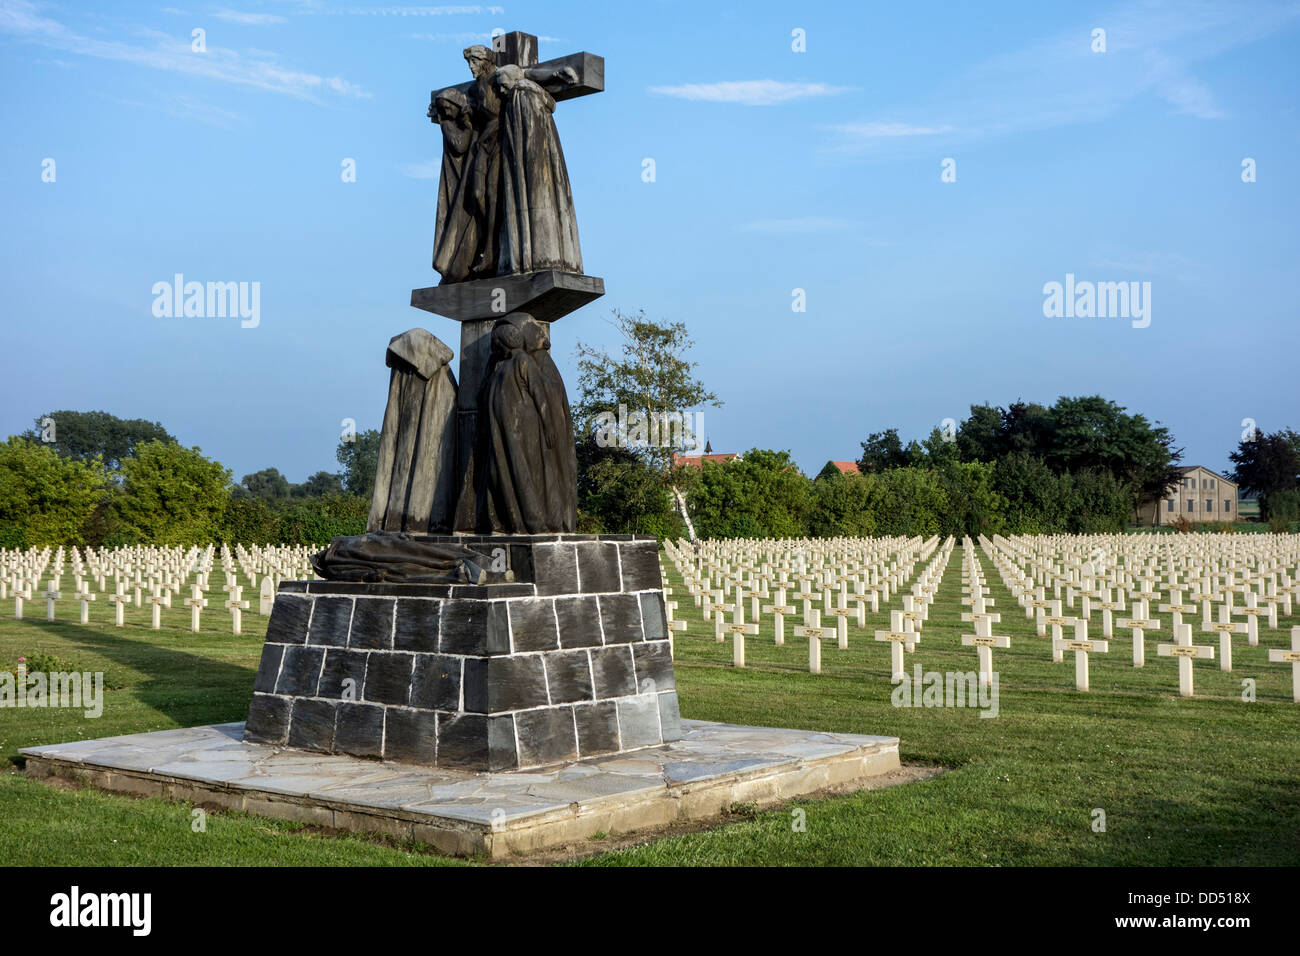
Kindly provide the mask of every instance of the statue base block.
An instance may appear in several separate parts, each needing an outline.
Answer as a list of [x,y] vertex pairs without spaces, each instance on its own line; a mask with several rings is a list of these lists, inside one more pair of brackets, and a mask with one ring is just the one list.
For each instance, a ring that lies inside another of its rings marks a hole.
[[245,732],[248,741],[315,751],[480,771],[518,770],[659,745],[682,737],[666,618],[656,538],[622,535],[454,536],[428,536],[431,541],[464,545],[480,554],[483,565],[510,582],[481,585],[370,584],[323,581],[282,582],[275,600]]
[[602,278],[582,274],[548,270],[538,272],[453,283],[412,290],[410,303],[413,307],[458,321],[497,320],[512,312],[526,312],[541,322],[553,322],[604,295],[604,283]]

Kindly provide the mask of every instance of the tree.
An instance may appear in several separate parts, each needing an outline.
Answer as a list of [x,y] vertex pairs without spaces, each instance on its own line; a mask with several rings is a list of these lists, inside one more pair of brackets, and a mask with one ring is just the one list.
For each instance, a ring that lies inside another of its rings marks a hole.
[[879,524],[880,513],[883,508],[883,483],[877,475],[865,476],[855,473],[843,474],[835,470],[834,474],[819,475],[812,487],[808,531],[811,536],[822,537],[853,536],[861,537],[875,535]]
[[940,533],[961,537],[966,534],[976,538],[982,534],[992,535],[1006,532],[1007,499],[995,488],[995,464],[990,462],[961,462],[951,460],[942,462],[934,471],[944,492],[948,505],[940,519]]
[[895,468],[905,467],[910,464],[909,449],[904,448],[896,428],[890,428],[882,432],[872,433],[865,442],[860,443],[864,453],[858,463],[862,475],[878,473]]
[[138,444],[134,456],[122,461],[124,484],[116,503],[116,510],[123,534],[140,543],[163,545],[203,544],[218,537],[230,496],[231,472],[220,464],[203,456],[199,448],[185,448],[174,442],[151,441]]
[[1006,501],[1007,533],[1028,535],[1058,533],[1064,529],[1059,477],[1038,457],[1020,450],[1000,458],[994,466],[993,487]]
[[812,484],[795,466],[789,452],[752,449],[740,458],[723,463],[705,462],[697,484],[691,491],[691,504],[699,533],[704,537],[801,537],[807,533],[812,501]]
[[369,500],[373,492],[377,468],[380,439],[379,429],[370,429],[356,434],[351,441],[340,441],[336,454],[339,464],[343,467],[342,478],[343,489],[348,493]]
[[956,438],[959,455],[962,461],[994,461],[1006,454],[1004,423],[1006,412],[1001,408],[985,404],[970,406],[970,416],[959,426]]
[[342,476],[337,473],[326,472],[322,470],[315,473],[307,478],[303,483],[290,486],[291,496],[300,498],[304,497],[309,498],[340,495],[344,492]]
[[1003,425],[1000,452],[999,456],[1021,452],[1042,457],[1049,447],[1054,426],[1049,409],[1036,403],[1026,403],[1018,399],[1007,408],[1003,415]]
[[174,438],[158,423],[140,419],[126,420],[103,411],[82,412],[61,409],[35,419],[35,427],[23,433],[22,437],[48,444],[60,455],[84,462],[99,458],[107,469],[115,473],[120,469],[122,460],[132,455],[137,445],[147,441],[174,442]]
[[290,493],[290,487],[286,478],[276,468],[272,467],[244,476],[239,484],[253,497],[272,501],[287,499]]
[[1235,466],[1230,476],[1238,485],[1243,494],[1259,496],[1261,518],[1267,522],[1270,517],[1270,499],[1274,507],[1286,499],[1285,494],[1300,487],[1300,434],[1289,428],[1267,434],[1254,431],[1249,437],[1239,442],[1237,450],[1228,455]]
[[[662,483],[674,497],[691,538],[695,536],[684,492],[690,477],[673,467],[674,453],[698,450],[693,413],[705,404],[720,408],[723,403],[694,376],[697,364],[686,357],[693,344],[683,323],[657,323],[645,318],[643,310],[634,316],[614,310],[612,323],[623,339],[620,354],[579,342],[575,351],[579,368],[578,399],[573,408],[575,435],[580,451],[588,437],[596,442],[585,457],[589,468],[602,461],[601,487],[638,483],[637,464]],[[649,504],[656,500],[652,494],[638,498]],[[615,482],[614,469],[627,472]],[[613,454],[611,448],[627,454]]]
[[0,445],[0,546],[22,548],[47,545],[54,546],[84,543],[86,526],[104,496],[108,480],[101,459],[93,457],[86,461],[61,456],[48,446],[22,437],[12,437]]
[[680,534],[683,526],[676,512],[669,486],[644,460],[621,448],[600,448],[589,434],[578,443],[578,492],[579,530],[585,533],[634,533],[674,537]]
[[1127,414],[1124,408],[1099,396],[1072,398],[1061,396],[1050,411],[1051,437],[1045,457],[1049,465],[1059,472],[1104,471],[1132,489],[1135,506],[1146,500],[1163,497],[1167,490],[1180,476],[1176,463],[1182,458],[1182,449],[1173,449],[1173,439],[1166,428],[1149,423],[1144,416]]

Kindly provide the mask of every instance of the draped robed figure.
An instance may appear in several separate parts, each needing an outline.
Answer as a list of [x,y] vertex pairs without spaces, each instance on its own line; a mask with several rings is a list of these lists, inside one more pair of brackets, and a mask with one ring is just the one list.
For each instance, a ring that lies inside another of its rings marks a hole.
[[517,65],[506,65],[497,70],[493,80],[503,102],[500,119],[501,171],[501,227],[498,250],[498,273],[504,275],[551,269],[582,273],[582,261],[570,182],[554,117],[555,99]]
[[375,485],[366,530],[421,533],[449,531],[456,496],[455,475],[456,438],[454,424],[457,384],[449,365],[453,351],[427,330],[416,328],[392,338],[386,353],[386,364],[391,368],[389,393],[381,430]]

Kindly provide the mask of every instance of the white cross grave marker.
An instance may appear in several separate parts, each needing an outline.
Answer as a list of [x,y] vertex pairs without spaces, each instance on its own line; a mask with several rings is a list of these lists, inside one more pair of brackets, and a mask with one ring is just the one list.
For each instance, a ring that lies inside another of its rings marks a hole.
[[1184,624],[1175,634],[1175,644],[1157,644],[1158,656],[1166,657],[1175,656],[1179,658],[1179,691],[1181,696],[1188,697],[1193,696],[1194,691],[1193,680],[1193,661],[1198,658],[1214,659],[1214,649],[1210,645],[1192,645],[1192,629],[1190,624]]

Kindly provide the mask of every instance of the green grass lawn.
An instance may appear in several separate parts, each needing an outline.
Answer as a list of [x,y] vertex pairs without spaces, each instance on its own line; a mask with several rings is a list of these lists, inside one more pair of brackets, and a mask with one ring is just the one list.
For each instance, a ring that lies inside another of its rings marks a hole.
[[[1196,664],[1196,699],[1177,697],[1177,662],[1157,656],[1149,635],[1145,669],[1131,668],[1131,643],[1118,637],[1108,655],[1092,655],[1091,693],[1075,692],[1072,654],[1058,665],[986,561],[982,563],[1003,621],[993,632],[1012,636],[1012,648],[995,650],[1000,714],[990,720],[969,709],[893,707],[888,647],[871,639],[888,615],[868,615],[867,629],[850,628],[850,649],[823,642],[823,674],[807,674],[807,643],[788,634],[784,648],[772,645],[770,620],[747,645],[747,669],[732,668],[730,643],[717,644],[676,578],[671,580],[691,629],[677,635],[677,675],[683,716],[697,719],[899,736],[903,762],[942,766],[948,771],[921,783],[798,804],[807,826],[796,831],[790,806],[710,829],[590,857],[589,865],[703,864],[1056,865],[1279,865],[1300,863],[1300,706],[1291,702],[1290,667],[1266,662],[1266,648],[1287,646],[1294,617],[1262,631],[1259,648],[1236,643],[1233,673],[1219,672],[1217,661]],[[78,711],[0,709],[0,864],[347,864],[438,865],[460,862],[376,838],[329,836],[292,824],[230,814],[209,814],[206,833],[192,833],[189,806],[82,791],[64,791],[24,779],[16,763],[19,747],[245,718],[266,619],[246,614],[244,636],[231,636],[228,614],[206,612],[203,632],[190,634],[187,609],[164,612],[164,630],[151,631],[147,609],[128,609],[128,627],[113,628],[107,602],[93,604],[91,625],[44,621],[44,602],[29,602],[25,621],[14,621],[12,600],[0,605],[0,668],[35,653],[51,653],[85,670],[103,670],[110,689],[102,718],[88,720]],[[960,547],[954,551],[920,645],[906,660],[929,671],[974,671],[976,651],[960,646]],[[1256,680],[1258,701],[1242,702],[1242,679]],[[1106,832],[1093,832],[1094,808],[1106,811]],[[76,604],[64,601],[58,616],[76,619]]]

